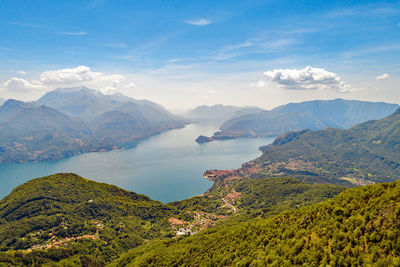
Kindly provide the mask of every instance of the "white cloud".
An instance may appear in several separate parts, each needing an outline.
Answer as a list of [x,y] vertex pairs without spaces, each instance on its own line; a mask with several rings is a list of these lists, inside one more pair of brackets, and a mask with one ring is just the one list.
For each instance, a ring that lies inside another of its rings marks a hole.
[[131,83],[126,86],[126,87],[130,89],[137,88],[137,85],[135,83]]
[[376,77],[376,80],[386,80],[390,78],[390,75],[386,73],[383,74]]
[[100,90],[103,94],[107,95],[111,95],[117,92],[118,90],[118,88],[112,86],[108,86]]
[[208,90],[208,93],[211,94],[215,94],[216,92],[217,91],[210,89],[212,90]]
[[66,35],[73,35],[77,36],[86,35],[89,33],[87,32],[60,32],[57,34]]
[[25,92],[36,91],[45,89],[45,87],[38,81],[29,81],[21,78],[13,77],[12,77],[4,83],[4,88],[9,91],[18,92]]
[[[86,66],[79,66],[75,68],[67,68],[63,69],[46,71],[40,74],[40,80],[27,80],[15,77],[11,78],[4,83],[1,89],[4,91],[20,93],[24,93],[46,91],[56,88],[86,86],[99,90],[107,94],[111,94],[117,92],[121,86],[121,82],[124,80],[124,76],[117,74],[107,74],[100,72],[95,72]],[[21,71],[17,73],[24,74],[27,72]],[[135,85],[132,82],[129,86]]]
[[181,58],[175,58],[168,60],[168,63],[174,63],[184,60]]
[[208,25],[212,23],[212,20],[208,19],[200,18],[201,19],[189,20],[185,21],[186,24],[189,24],[199,26],[204,26]]
[[113,74],[109,75],[99,72],[93,72],[89,67],[85,66],[79,66],[75,68],[69,68],[57,70],[47,71],[43,72],[40,76],[40,80],[43,84],[54,85],[84,85],[91,84],[97,82],[107,82],[111,83],[116,87],[120,82],[123,76],[118,74]]
[[267,82],[263,81],[259,81],[255,83],[252,83],[248,86],[253,87],[258,87],[262,88],[267,86],[268,84]]
[[23,23],[17,22],[8,22],[11,24],[25,27],[36,28],[45,28],[45,26],[36,24]]
[[356,89],[342,81],[340,77],[335,73],[327,71],[322,68],[315,68],[308,66],[303,69],[278,69],[270,71],[265,72],[264,75],[268,81],[275,83],[279,85],[284,89],[303,90],[311,90],[322,89],[335,90],[338,92],[345,93],[353,91],[356,91]]
[[69,68],[58,70],[46,71],[41,74],[40,79],[43,83],[48,84],[67,84],[79,82],[90,82],[94,80],[100,73],[92,72],[90,68],[86,66],[79,66],[75,68]]
[[18,71],[18,73],[22,75],[28,74],[27,73],[27,72],[22,70]]

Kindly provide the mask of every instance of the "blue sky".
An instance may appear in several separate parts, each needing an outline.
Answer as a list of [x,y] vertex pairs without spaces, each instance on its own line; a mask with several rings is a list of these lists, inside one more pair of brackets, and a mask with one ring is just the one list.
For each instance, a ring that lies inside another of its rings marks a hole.
[[[241,105],[256,105],[268,108],[288,102],[318,98],[327,99],[338,97],[379,101],[400,102],[399,88],[400,64],[400,1],[172,1],[39,1],[0,0],[0,98],[12,97],[31,100],[56,87],[87,85],[101,90],[118,91],[137,98],[145,98],[159,102],[173,109],[186,108],[194,105],[219,103]],[[74,69],[79,66],[85,66],[83,79]],[[352,90],[340,90],[336,87],[341,81]],[[76,76],[61,81],[53,75],[67,75]],[[297,75],[313,78],[305,82],[297,80]],[[274,72],[272,77],[262,73],[276,70],[292,70]],[[52,77],[50,81],[43,78],[43,71]],[[279,78],[282,74],[290,76],[287,80]],[[318,80],[319,75],[331,80]],[[306,70],[306,66],[312,66],[311,72]]]

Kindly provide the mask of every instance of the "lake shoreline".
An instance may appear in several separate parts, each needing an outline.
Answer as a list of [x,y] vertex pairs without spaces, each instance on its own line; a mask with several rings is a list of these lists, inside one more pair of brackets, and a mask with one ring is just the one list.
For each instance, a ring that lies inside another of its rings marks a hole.
[[221,142],[215,142],[199,145],[193,139],[200,133],[212,133],[218,126],[210,125],[189,124],[182,128],[166,131],[143,140],[131,148],[127,147],[101,152],[84,153],[56,161],[0,164],[0,197],[4,197],[15,187],[33,178],[46,176],[56,173],[75,173],[83,177],[96,181],[115,185],[130,191],[146,195],[153,199],[166,203],[180,200],[204,193],[212,186],[212,182],[204,179],[203,174],[206,169],[234,169],[240,167],[243,163],[254,159],[262,154],[258,148],[271,142],[271,139],[248,139],[228,140]]

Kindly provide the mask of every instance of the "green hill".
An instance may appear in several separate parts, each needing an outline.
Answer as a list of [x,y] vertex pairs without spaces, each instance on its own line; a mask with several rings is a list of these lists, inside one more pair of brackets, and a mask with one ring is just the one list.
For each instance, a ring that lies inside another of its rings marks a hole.
[[394,182],[361,187],[347,190],[330,200],[310,206],[284,212],[276,216],[265,219],[255,219],[235,225],[220,225],[193,236],[174,240],[153,242],[136,248],[127,253],[112,264],[116,266],[267,266],[286,266],[293,265],[316,266],[398,266],[400,262],[400,182]]
[[[50,176],[34,179],[16,188],[0,202],[0,247],[1,251],[19,250],[24,254],[34,250],[18,260],[24,264],[39,263],[67,258],[71,261],[80,262],[82,256],[94,261],[106,262],[120,253],[143,243],[150,239],[172,236],[174,233],[167,220],[172,213],[170,207],[145,196],[126,191],[115,186],[91,181],[74,174],[58,174]],[[52,254],[57,254],[57,258]]]
[[211,189],[202,196],[196,196],[185,200],[169,203],[180,211],[213,213],[219,215],[233,215],[241,220],[262,215],[267,216],[277,214],[282,211],[295,208],[301,206],[310,205],[333,197],[345,189],[344,187],[326,184],[307,184],[292,178],[263,178],[259,179],[238,180],[223,184],[215,183]]
[[231,172],[228,176],[217,177],[216,180],[224,180],[232,176],[236,176],[244,178],[274,177],[279,176],[287,177],[288,176],[297,178],[307,182],[327,182],[351,186],[370,184],[376,182],[388,182],[397,180],[400,176],[400,108],[391,115],[379,120],[365,122],[347,130],[329,128],[325,130],[317,131],[304,130],[296,132],[289,132],[276,138],[272,144],[261,148],[263,154],[258,158],[242,166],[242,168]]
[[257,217],[267,217],[285,210],[312,204],[333,197],[345,188],[332,185],[316,185],[306,184],[291,178],[267,178],[255,180],[235,181],[225,186],[216,185],[203,195],[167,204],[152,200],[145,196],[130,192],[111,185],[91,181],[74,174],[57,174],[51,176],[34,179],[16,188],[0,202],[0,251],[0,263],[16,265],[47,264],[52,265],[57,264],[61,265],[102,264],[109,262],[128,250],[153,240],[169,240],[185,228],[188,234],[198,233],[218,224],[234,225],[241,221],[247,221]]

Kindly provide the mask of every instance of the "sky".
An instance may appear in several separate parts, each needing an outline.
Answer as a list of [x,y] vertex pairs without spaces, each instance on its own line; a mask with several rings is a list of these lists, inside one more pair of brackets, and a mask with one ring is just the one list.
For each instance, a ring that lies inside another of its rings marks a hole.
[[198,105],[211,104],[251,105],[268,109],[290,102],[298,102],[316,99],[332,99],[339,98],[400,103],[400,1],[316,1],[310,0],[222,1],[151,1],[90,0],[86,1],[0,0],[0,97],[32,101],[49,91],[58,88],[85,86],[99,90],[107,94],[119,92],[138,99],[147,99],[163,105],[173,111],[179,112]]

